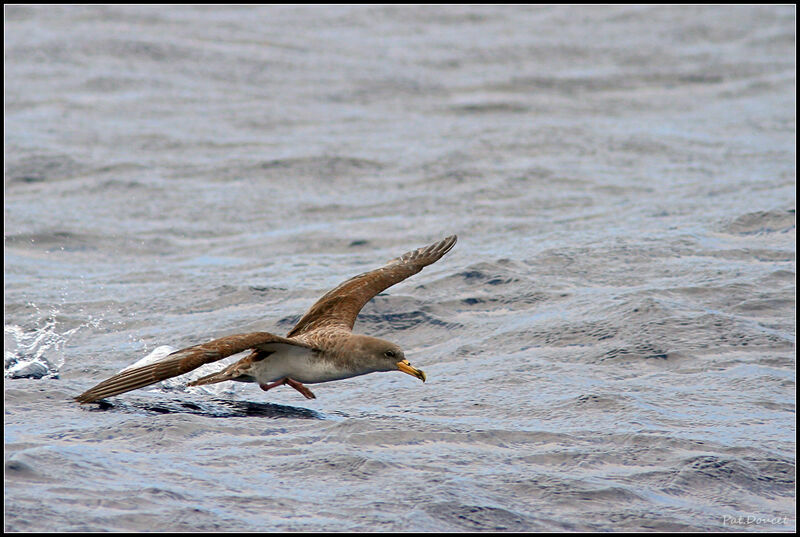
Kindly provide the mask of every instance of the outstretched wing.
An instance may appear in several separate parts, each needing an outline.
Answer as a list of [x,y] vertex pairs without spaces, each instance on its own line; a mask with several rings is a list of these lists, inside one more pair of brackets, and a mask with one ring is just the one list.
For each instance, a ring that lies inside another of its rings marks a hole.
[[120,394],[189,372],[205,364],[220,360],[248,349],[256,349],[265,344],[283,344],[311,348],[305,344],[265,332],[256,332],[252,333],[232,335],[213,340],[205,344],[197,345],[173,352],[162,360],[148,365],[123,371],[104,381],[75,398],[78,402],[85,403]]
[[438,242],[404,254],[390,261],[384,266],[375,270],[358,275],[346,281],[327,293],[313,305],[288,334],[288,338],[323,328],[338,328],[352,330],[356,318],[363,306],[376,295],[393,285],[421,271],[424,267],[433,263],[439,259],[453,247],[457,239],[456,235],[452,235]]

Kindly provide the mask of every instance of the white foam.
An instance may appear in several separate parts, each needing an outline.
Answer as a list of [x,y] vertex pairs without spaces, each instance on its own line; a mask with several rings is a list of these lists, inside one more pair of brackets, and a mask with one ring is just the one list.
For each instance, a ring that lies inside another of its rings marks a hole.
[[4,378],[57,378],[59,371],[65,360],[62,348],[72,335],[81,329],[90,326],[97,326],[97,321],[90,317],[88,321],[68,330],[60,332],[57,319],[58,311],[53,308],[49,314],[43,314],[34,303],[27,303],[39,313],[40,320],[36,320],[36,327],[32,329],[26,329],[16,324],[4,325],[4,349]]
[[[235,382],[227,382],[216,384],[188,387],[186,383],[220,370],[234,360],[230,358],[204,365],[190,372],[180,376],[167,379],[149,388],[165,391],[196,392],[207,393],[214,396],[235,394],[241,385]],[[167,345],[161,345],[136,362],[123,368],[120,372],[148,365],[165,359],[177,349]]]

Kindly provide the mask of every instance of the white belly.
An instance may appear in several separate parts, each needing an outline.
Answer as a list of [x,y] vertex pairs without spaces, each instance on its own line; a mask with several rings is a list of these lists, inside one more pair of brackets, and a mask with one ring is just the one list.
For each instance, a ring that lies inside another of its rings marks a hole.
[[315,383],[326,382],[354,376],[353,372],[335,368],[331,362],[321,359],[310,350],[305,348],[285,345],[281,345],[280,349],[261,361],[254,363],[251,369],[251,374],[259,383],[264,384],[276,381],[287,377],[302,383]]

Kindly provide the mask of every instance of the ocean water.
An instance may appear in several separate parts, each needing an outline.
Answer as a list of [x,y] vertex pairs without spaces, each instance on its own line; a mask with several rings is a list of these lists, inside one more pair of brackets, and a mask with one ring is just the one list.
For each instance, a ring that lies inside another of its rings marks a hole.
[[[4,177],[4,526],[6,531],[796,531],[796,246],[796,7],[284,6],[13,6],[4,8],[5,100]],[[252,384],[187,390],[181,378],[82,407],[70,398],[148,355],[254,329],[284,334],[317,298],[343,280],[455,232],[460,241],[446,257],[367,303],[354,330],[398,342],[429,381],[386,372],[311,387],[318,397],[310,402],[287,386],[264,393]]]

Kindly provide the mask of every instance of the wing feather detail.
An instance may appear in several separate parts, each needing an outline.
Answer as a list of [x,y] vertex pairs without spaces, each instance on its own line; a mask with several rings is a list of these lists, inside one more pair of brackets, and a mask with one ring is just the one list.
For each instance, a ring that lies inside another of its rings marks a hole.
[[205,364],[220,360],[248,349],[257,349],[264,344],[277,343],[310,348],[307,344],[265,332],[256,332],[252,333],[232,335],[216,339],[206,343],[185,348],[172,353],[160,361],[140,367],[125,370],[98,384],[74,399],[81,403],[87,403],[123,393],[187,373]]
[[357,317],[363,306],[377,294],[419,272],[426,266],[436,262],[455,245],[458,236],[452,235],[440,241],[406,253],[390,261],[382,267],[356,276],[342,283],[327,293],[314,304],[286,336],[293,337],[320,329],[335,328],[351,331]]

